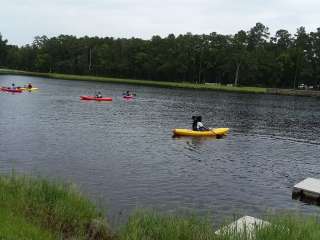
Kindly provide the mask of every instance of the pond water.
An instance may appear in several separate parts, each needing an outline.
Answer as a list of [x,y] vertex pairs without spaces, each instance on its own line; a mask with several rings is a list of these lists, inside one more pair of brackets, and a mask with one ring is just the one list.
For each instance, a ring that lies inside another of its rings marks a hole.
[[[13,170],[20,173],[36,175],[76,183],[83,192],[104,209],[111,222],[116,224],[123,221],[135,208],[152,208],[164,212],[180,212],[191,211],[201,215],[211,215],[224,218],[239,214],[260,216],[268,211],[291,210],[308,213],[319,212],[318,207],[306,204],[291,199],[291,191],[294,184],[308,177],[320,178],[319,152],[320,148],[320,104],[317,98],[246,94],[159,88],[141,86],[78,81],[70,81],[20,76],[0,75],[0,85],[7,86],[14,82],[19,86],[32,82],[34,86],[41,88],[37,92],[17,94],[0,93],[0,173],[9,173]],[[204,124],[210,127],[230,127],[230,134],[223,139],[203,138],[172,138],[171,128],[191,128],[191,115],[202,115]],[[80,101],[79,95],[90,95],[99,90],[104,96],[113,97],[113,102],[92,102]],[[135,99],[127,101],[122,98],[122,93],[127,90],[135,91],[137,95]]]

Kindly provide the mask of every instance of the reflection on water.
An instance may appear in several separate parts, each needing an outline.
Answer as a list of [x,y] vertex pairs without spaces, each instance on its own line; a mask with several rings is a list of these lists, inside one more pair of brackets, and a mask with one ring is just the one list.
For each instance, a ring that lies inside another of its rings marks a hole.
[[[188,209],[192,209],[199,214],[212,214],[216,216],[231,216],[235,213],[258,216],[268,209],[292,209],[309,213],[319,211],[316,207],[292,200],[291,193],[292,186],[306,177],[320,177],[319,159],[320,107],[316,98],[291,97],[167,89],[121,85],[57,80],[16,76],[0,76],[1,85],[8,85],[14,82],[21,85],[30,82],[41,89],[37,92],[16,95],[0,93],[0,172],[7,173],[14,169],[19,172],[28,173],[74,182],[100,206],[106,208],[112,221],[116,222],[121,221],[136,207],[149,207],[172,212]],[[230,127],[230,134],[222,139],[210,138],[172,138],[172,128],[191,128],[191,115],[202,115],[205,125],[211,127]],[[114,101],[101,103],[80,101],[79,95],[92,95],[96,90],[100,90],[104,96],[112,97]],[[125,101],[121,94],[128,88],[137,93],[137,98]]]
[[[201,154],[201,150],[202,146],[204,146],[204,150],[206,150],[206,144],[207,146],[208,142],[211,142],[220,141],[218,140],[224,138],[222,137],[217,137],[219,138],[213,137],[189,137],[175,136],[172,138],[176,141],[179,141],[183,143],[185,143],[185,149],[189,150],[190,151],[195,152],[199,154]],[[225,135],[224,139],[226,137]]]

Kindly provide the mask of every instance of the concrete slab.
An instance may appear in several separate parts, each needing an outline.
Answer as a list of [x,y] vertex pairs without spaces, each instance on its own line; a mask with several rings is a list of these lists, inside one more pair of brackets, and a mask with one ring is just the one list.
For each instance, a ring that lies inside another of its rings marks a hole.
[[228,233],[242,233],[246,232],[250,237],[256,228],[259,227],[263,227],[268,225],[271,224],[267,221],[266,221],[256,218],[249,216],[245,216],[241,218],[227,226],[223,227],[215,232],[218,235],[225,232]]
[[308,178],[304,180],[293,186],[293,197],[296,198],[300,196],[301,197],[306,197],[318,199],[320,200],[320,179],[310,178]]

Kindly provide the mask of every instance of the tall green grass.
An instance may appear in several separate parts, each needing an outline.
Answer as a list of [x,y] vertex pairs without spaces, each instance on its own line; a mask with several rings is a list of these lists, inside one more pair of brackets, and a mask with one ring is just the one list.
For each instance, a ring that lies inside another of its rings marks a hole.
[[30,223],[26,218],[22,216],[7,209],[0,208],[0,239],[21,240],[21,239],[46,240],[51,240],[59,238],[49,231],[41,228],[35,224]]
[[282,215],[272,216],[267,219],[271,224],[270,225],[258,226],[254,227],[252,232],[245,230],[241,232],[236,232],[234,229],[222,231],[220,234],[216,234],[211,223],[208,219],[193,217],[182,217],[160,214],[152,212],[139,211],[129,218],[127,225],[122,228],[119,235],[121,240],[207,240],[250,240],[254,239],[259,240],[320,240],[320,229],[319,220],[315,217],[309,217],[298,215]]
[[255,235],[257,240],[265,240],[269,239],[278,240],[315,240],[320,239],[320,225],[319,218],[315,216],[306,216],[298,214],[294,214],[282,214],[274,216],[269,217],[270,225],[256,230]]
[[220,226],[223,230],[216,234],[217,228],[213,227],[211,219],[192,216],[178,216],[158,213],[153,211],[139,210],[130,216],[127,223],[121,227],[117,234],[112,234],[105,219],[94,205],[80,194],[74,186],[51,182],[38,178],[12,176],[0,176],[0,239],[21,240],[63,239],[118,240],[253,240],[320,240],[320,228],[319,217],[294,214],[280,214],[266,217],[270,224],[262,226],[256,226],[252,232],[248,231],[238,232],[232,230],[225,230],[224,226]]
[[198,218],[194,216],[184,217],[180,217],[172,215],[164,215],[151,211],[138,211],[130,217],[127,224],[122,228],[119,234],[121,240],[139,240],[143,239],[147,240],[151,239],[164,240],[170,239],[174,240],[178,239],[185,240],[191,240],[195,239],[199,240],[210,239],[214,236],[214,231],[210,223],[207,219],[202,218]]
[[50,232],[54,235],[64,239],[72,238],[81,239],[87,239],[91,236],[91,239],[110,239],[110,233],[106,222],[96,207],[80,194],[73,186],[56,183],[50,183],[46,180],[40,179],[35,179],[28,177],[18,177],[13,175],[8,177],[0,176],[0,211],[7,210],[14,216],[22,216],[39,229],[44,229]]

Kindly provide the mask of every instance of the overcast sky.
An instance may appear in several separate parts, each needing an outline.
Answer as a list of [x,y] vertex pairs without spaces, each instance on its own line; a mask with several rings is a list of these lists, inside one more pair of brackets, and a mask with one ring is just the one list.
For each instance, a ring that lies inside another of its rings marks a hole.
[[320,0],[188,0],[59,0],[0,0],[0,33],[12,44],[24,45],[33,41],[34,36],[46,35],[50,37],[65,34],[80,36],[89,35],[87,36],[137,37],[149,39],[154,35],[166,36],[170,33],[179,34],[190,32],[197,34],[216,32],[226,34],[233,34],[242,29],[247,31],[259,21],[268,27],[273,35],[276,30],[285,29],[294,34],[298,27],[305,26],[308,31],[315,31],[320,25]]

